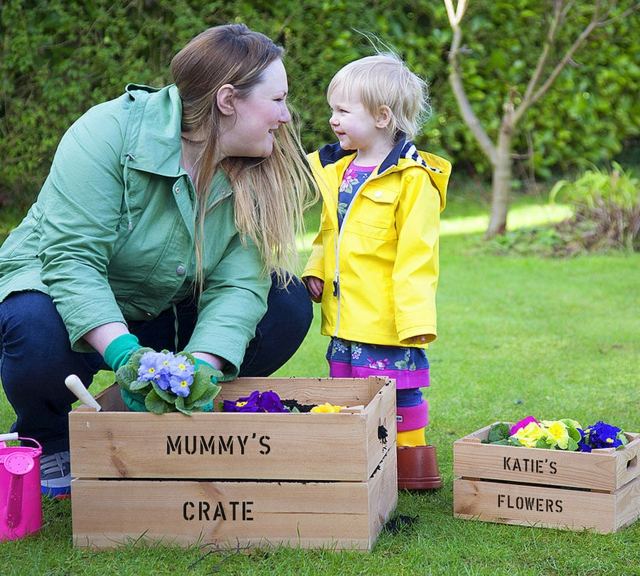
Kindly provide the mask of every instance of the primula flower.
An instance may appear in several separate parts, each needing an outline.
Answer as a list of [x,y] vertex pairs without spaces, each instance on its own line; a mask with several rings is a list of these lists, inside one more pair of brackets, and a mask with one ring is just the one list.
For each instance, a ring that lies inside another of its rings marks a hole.
[[313,407],[309,412],[316,413],[338,413],[345,407],[343,406],[333,405],[329,403],[325,403]]
[[621,429],[615,426],[609,424],[602,421],[599,421],[584,430],[584,436],[583,440],[580,444],[580,451],[589,452],[593,449],[610,448],[616,448],[627,443],[626,437]]
[[218,394],[221,388],[217,383],[223,374],[204,362],[200,365],[196,365],[196,358],[186,351],[175,353],[165,350],[158,352],[149,348],[141,348],[133,353],[126,364],[116,371],[116,380],[122,389],[121,394],[128,408],[135,411],[147,411],[162,415],[167,412],[181,412],[187,415],[197,412],[211,411],[214,397]]
[[262,393],[260,399],[259,404],[266,412],[277,413],[284,412],[288,412],[288,411],[283,404],[278,394],[273,391],[267,391]]
[[140,366],[138,370],[138,376],[140,380],[148,381],[157,380],[160,372],[162,359],[160,358],[158,353],[152,352],[147,352],[140,358]]
[[566,424],[560,421],[542,421],[541,424],[548,444],[551,448],[556,446],[561,449],[566,450],[569,442],[569,433]]
[[194,375],[195,366],[189,362],[185,356],[181,355],[177,355],[170,359],[168,365],[170,370],[173,375],[177,375],[185,377]]
[[510,431],[510,435],[515,435],[518,430],[527,426],[530,422],[538,423],[538,420],[532,416],[528,416],[515,424],[511,427]]
[[178,396],[187,397],[193,382],[194,366],[185,356],[181,355],[176,356],[170,352],[157,352],[151,351],[145,353],[140,360],[140,366],[138,370],[138,376],[140,380],[154,382],[161,390],[165,391],[169,390]]
[[229,400],[224,400],[222,410],[225,412],[246,412],[255,413],[259,412],[274,413],[289,412],[283,404],[278,394],[273,391],[268,391],[261,393],[257,390],[246,397],[242,397],[235,401]]
[[171,391],[178,396],[187,397],[190,391],[190,386],[193,380],[187,380],[187,379],[174,376],[170,377],[170,385]]
[[521,428],[513,435],[523,446],[531,448],[535,447],[539,439],[543,437],[544,432],[537,422],[531,422],[524,427]]

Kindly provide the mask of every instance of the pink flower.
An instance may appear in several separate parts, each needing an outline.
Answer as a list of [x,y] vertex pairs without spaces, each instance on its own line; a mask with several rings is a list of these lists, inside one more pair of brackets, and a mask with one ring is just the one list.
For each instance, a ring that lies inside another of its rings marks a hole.
[[538,423],[538,420],[532,416],[528,416],[515,424],[511,427],[510,431],[510,435],[514,435],[519,430],[526,427],[530,422]]
[[389,364],[389,360],[387,359],[375,360],[371,358],[367,359],[369,363],[368,367],[373,369],[382,370],[386,369],[388,364]]

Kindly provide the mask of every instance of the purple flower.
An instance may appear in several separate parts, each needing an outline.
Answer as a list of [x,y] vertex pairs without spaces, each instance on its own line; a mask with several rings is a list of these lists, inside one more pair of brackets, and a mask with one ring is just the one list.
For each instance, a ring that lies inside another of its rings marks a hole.
[[252,413],[263,412],[288,412],[277,393],[270,391],[261,393],[257,390],[252,392],[249,396],[242,397],[235,401],[229,400],[223,401],[223,412],[248,412]]
[[622,445],[623,443],[619,436],[623,431],[619,428],[602,421],[598,421],[594,425],[590,426],[585,429],[585,442],[591,449],[606,448],[615,448]]
[[184,355],[175,355],[170,352],[155,352],[151,351],[144,354],[140,360],[140,366],[138,372],[138,379],[145,381],[154,381],[160,389],[165,391],[169,390],[176,395],[184,397],[188,396],[193,380],[195,367]]
[[179,376],[188,379],[192,379],[195,369],[194,365],[183,355],[177,355],[172,358],[169,362],[169,370],[173,376]]
[[147,352],[140,358],[140,365],[138,371],[138,379],[145,381],[150,381],[157,380],[161,370],[161,359],[159,354],[154,352]]
[[258,400],[260,395],[260,392],[256,390],[246,397],[242,397],[235,401],[231,401],[225,400],[223,403],[223,411],[228,412],[259,412]]
[[185,397],[189,395],[190,390],[190,386],[193,380],[191,377],[190,381],[183,377],[172,375],[169,380],[170,384],[171,391],[178,396]]
[[278,394],[273,391],[266,391],[261,394],[260,399],[258,403],[264,412],[274,413],[289,412],[284,406]]

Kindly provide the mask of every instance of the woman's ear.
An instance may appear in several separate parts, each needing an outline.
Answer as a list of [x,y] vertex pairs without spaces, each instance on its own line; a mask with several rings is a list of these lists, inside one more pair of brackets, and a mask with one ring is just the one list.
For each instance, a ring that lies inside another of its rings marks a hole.
[[392,117],[392,113],[390,108],[385,105],[379,106],[378,112],[375,117],[375,124],[377,128],[387,128],[391,121]]
[[219,110],[223,115],[230,116],[235,113],[234,96],[235,91],[233,86],[230,84],[224,84],[218,91],[216,95],[217,106]]

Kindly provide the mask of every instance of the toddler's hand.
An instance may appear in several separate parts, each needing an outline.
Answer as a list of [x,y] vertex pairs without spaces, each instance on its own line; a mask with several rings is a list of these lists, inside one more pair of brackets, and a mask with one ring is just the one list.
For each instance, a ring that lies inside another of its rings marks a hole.
[[429,342],[430,338],[426,335],[420,335],[411,338],[406,341],[408,345],[423,345]]
[[315,302],[321,302],[322,296],[324,286],[324,282],[322,279],[312,276],[308,276],[303,278],[303,280],[310,295],[311,299]]

